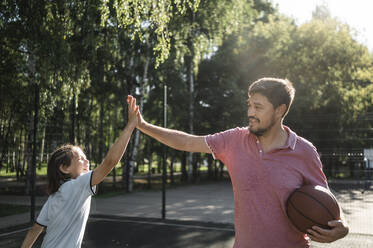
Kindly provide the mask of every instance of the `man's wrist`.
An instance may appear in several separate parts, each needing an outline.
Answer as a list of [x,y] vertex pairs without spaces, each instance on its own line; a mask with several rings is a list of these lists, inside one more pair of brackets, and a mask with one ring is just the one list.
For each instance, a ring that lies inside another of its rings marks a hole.
[[137,124],[136,128],[140,130],[144,129],[145,128],[147,124],[146,121],[144,121],[137,123]]

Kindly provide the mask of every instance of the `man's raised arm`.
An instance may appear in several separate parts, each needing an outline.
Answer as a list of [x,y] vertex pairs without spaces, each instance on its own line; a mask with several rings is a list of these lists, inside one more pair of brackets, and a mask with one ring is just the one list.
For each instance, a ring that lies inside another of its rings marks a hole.
[[170,147],[178,150],[192,152],[211,153],[209,148],[205,141],[205,136],[201,136],[193,135],[180,131],[161,127],[147,123],[142,117],[141,113],[139,111],[138,118],[138,122],[137,129],[161,142],[162,143]]

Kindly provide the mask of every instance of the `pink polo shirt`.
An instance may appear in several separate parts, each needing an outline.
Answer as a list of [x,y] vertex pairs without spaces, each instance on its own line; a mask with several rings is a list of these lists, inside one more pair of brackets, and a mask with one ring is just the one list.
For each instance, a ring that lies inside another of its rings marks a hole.
[[310,246],[307,236],[298,231],[287,218],[285,202],[292,191],[304,184],[322,185],[328,187],[325,175],[322,171],[322,165],[315,147],[308,141],[298,136],[286,126],[285,128],[289,134],[287,144],[279,149],[273,150],[264,154],[257,137],[249,132],[248,128],[237,128],[206,136],[206,142],[212,151],[214,158],[221,160],[227,167],[232,182],[235,206],[235,241],[234,248],[305,248]]

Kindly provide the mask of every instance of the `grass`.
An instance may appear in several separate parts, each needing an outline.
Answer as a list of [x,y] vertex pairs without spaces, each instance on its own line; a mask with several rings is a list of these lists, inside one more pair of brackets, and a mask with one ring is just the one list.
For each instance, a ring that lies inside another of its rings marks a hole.
[[[2,168],[0,171],[0,177],[16,177],[16,172],[15,170],[11,171],[9,168],[7,172],[6,169],[7,165],[8,164],[4,163]],[[36,172],[37,175],[42,176],[46,176],[47,174],[47,163],[42,163],[40,167],[38,163],[37,165]],[[140,164],[137,168],[139,168],[135,175],[147,175],[148,173],[148,165],[144,164]],[[116,175],[122,175],[122,168],[121,164],[115,165]],[[180,172],[181,170],[181,163],[174,163],[174,172]],[[157,173],[158,167],[157,163],[155,161],[152,165],[152,169]],[[205,166],[201,166],[198,171],[207,171],[207,167]],[[93,163],[92,162],[91,166],[92,171],[97,165]],[[168,165],[167,169],[167,173],[170,173],[170,169]],[[109,175],[110,177],[113,173],[113,170]]]
[[[2,169],[0,171],[0,176],[5,177],[16,177],[16,171],[13,169],[12,171],[10,167],[7,172],[6,169],[6,163],[4,163]],[[46,175],[47,173],[47,165],[46,163],[42,163],[39,170],[39,165],[36,166],[36,174],[39,175]]]
[[[1,203],[0,206],[0,217],[3,217],[17,214],[30,212],[30,206],[19,205],[9,204],[5,204]],[[42,208],[40,207],[36,207],[37,210],[39,210]]]

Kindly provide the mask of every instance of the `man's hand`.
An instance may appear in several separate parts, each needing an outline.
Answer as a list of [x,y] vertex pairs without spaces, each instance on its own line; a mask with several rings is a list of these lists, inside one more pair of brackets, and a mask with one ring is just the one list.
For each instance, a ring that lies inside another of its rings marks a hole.
[[130,123],[132,120],[135,125],[135,127],[140,127],[143,123],[144,125],[145,121],[142,116],[140,112],[139,107],[140,106],[136,105],[136,97],[135,99],[132,95],[128,95],[127,99],[128,107],[128,118]]
[[344,237],[348,234],[349,230],[349,228],[344,224],[342,220],[333,220],[335,221],[331,221],[327,224],[333,229],[324,229],[317,226],[313,226],[312,229],[308,229],[307,232],[308,232],[308,236],[314,241],[322,243],[329,243],[335,241]]

